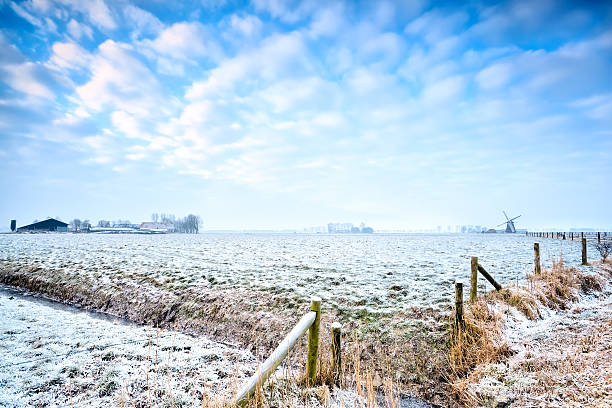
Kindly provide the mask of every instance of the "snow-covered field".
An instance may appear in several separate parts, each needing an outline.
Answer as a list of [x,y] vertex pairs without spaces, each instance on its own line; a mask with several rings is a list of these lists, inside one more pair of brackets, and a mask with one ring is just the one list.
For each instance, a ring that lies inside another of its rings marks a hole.
[[198,406],[203,392],[228,397],[234,381],[238,381],[253,373],[257,361],[252,354],[241,349],[212,341],[204,337],[193,337],[181,333],[135,325],[97,313],[91,313],[29,296],[8,288],[0,287],[0,406],[7,407],[37,406],[94,407],[119,406],[123,402],[128,406],[149,406],[150,401],[155,406]]
[[[479,256],[479,262],[502,283],[523,279],[532,268],[534,239],[517,234],[486,234],[324,235],[281,234],[117,235],[76,234],[2,234],[0,238],[0,263],[16,266],[36,266],[50,270],[59,270],[111,285],[130,281],[164,290],[178,292],[188,289],[243,289],[286,294],[295,299],[306,299],[315,294],[336,305],[361,306],[381,312],[393,312],[411,306],[433,306],[450,301],[453,295],[453,282],[458,279],[468,281],[470,256]],[[562,254],[568,264],[580,265],[580,243],[539,238],[544,267],[551,264],[551,259]]]

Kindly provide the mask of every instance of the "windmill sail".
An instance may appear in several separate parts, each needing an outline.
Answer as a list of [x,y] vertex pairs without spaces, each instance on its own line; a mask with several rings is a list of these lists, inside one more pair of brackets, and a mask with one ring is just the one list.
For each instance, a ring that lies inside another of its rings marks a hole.
[[515,220],[521,216],[521,215],[514,217],[510,219],[505,212],[506,211],[502,211],[506,219],[506,222],[499,224],[498,227],[503,225],[506,224],[506,228],[505,232],[508,233],[516,233],[516,229],[514,224],[514,220]]

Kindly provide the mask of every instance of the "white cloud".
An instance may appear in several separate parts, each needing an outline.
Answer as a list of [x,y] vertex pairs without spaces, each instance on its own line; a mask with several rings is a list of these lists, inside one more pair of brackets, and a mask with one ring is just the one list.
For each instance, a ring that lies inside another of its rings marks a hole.
[[158,80],[145,65],[132,55],[132,46],[115,42],[111,40],[107,40],[99,46],[97,52],[92,59],[90,66],[92,75],[90,80],[82,86],[77,87],[76,91],[83,103],[91,109],[98,111],[102,110],[105,106],[141,116],[145,116],[158,111],[162,108],[160,96],[161,92]]
[[142,44],[152,49],[159,54],[181,60],[190,60],[201,57],[208,57],[214,60],[218,60],[222,54],[222,50],[217,44],[212,34],[201,24],[196,22],[192,23],[183,23],[176,23],[161,32],[158,37],[153,40],[144,40]]
[[338,2],[331,5],[331,6],[320,9],[315,13],[310,24],[309,30],[309,34],[314,37],[325,37],[334,36],[344,28],[345,22],[344,14],[346,13],[345,7],[343,3]]
[[465,79],[461,76],[453,76],[441,80],[425,88],[422,95],[425,102],[431,104],[438,104],[452,102],[456,101],[463,93],[465,86]]
[[145,10],[134,5],[128,4],[123,9],[123,13],[126,20],[127,20],[128,26],[132,31],[134,37],[137,38],[144,34],[157,34],[164,29],[164,25],[156,16]]
[[19,5],[14,2],[10,2],[10,6],[14,12],[18,15],[23,18],[31,24],[37,27],[42,27],[43,25],[41,21],[40,20],[29,13],[23,8]]
[[314,0],[253,0],[256,10],[268,12],[272,17],[277,18],[286,23],[294,23],[312,14],[316,9],[320,7],[321,2]]
[[273,112],[278,113],[284,113],[291,110],[303,111],[310,110],[319,110],[331,107],[338,102],[341,91],[337,84],[326,81],[318,77],[309,77],[305,78],[298,78],[279,81],[268,87],[257,92],[253,95],[256,100],[261,99],[270,104]]
[[74,2],[70,0],[59,0],[61,2],[86,15],[91,23],[99,28],[104,29],[113,30],[117,28],[117,24],[104,0],[81,0]]
[[52,47],[53,53],[49,61],[51,65],[59,69],[67,68],[70,69],[82,69],[88,66],[91,60],[91,54],[76,43],[67,43],[55,42]]
[[480,71],[475,78],[481,88],[488,90],[495,89],[505,86],[511,78],[512,72],[512,66],[507,63],[496,63]]
[[48,82],[48,75],[43,67],[37,64],[30,62],[26,62],[22,64],[13,64],[2,67],[5,73],[5,81],[8,85],[17,90],[26,94],[47,99],[55,99],[55,94],[45,82]]
[[70,35],[76,40],[80,40],[84,36],[90,39],[93,39],[93,30],[88,25],[80,23],[73,19],[71,19],[67,25],[67,29]]
[[237,32],[246,37],[255,37],[259,36],[263,25],[261,21],[257,16],[251,15],[247,15],[243,17],[233,14],[230,19],[230,26]]
[[123,133],[124,133],[126,137],[134,139],[151,140],[151,138],[149,135],[142,131],[139,120],[133,116],[126,112],[122,111],[116,111],[111,114],[111,120],[114,126]]
[[460,11],[449,14],[445,14],[438,10],[433,10],[422,15],[415,19],[406,26],[404,31],[408,34],[412,35],[424,40],[428,45],[434,45],[443,39],[463,30],[469,18],[466,12]]
[[287,75],[291,76],[310,71],[311,65],[308,58],[308,52],[301,36],[297,32],[279,35],[274,35],[265,39],[260,47],[240,54],[233,58],[222,61],[218,66],[210,71],[207,80],[194,82],[185,95],[189,99],[205,98],[232,89],[238,81],[250,81],[258,78],[268,81],[277,80]]

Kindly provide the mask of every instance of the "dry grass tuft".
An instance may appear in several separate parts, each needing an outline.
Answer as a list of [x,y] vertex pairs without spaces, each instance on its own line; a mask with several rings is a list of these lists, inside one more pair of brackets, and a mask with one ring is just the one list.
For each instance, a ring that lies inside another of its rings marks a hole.
[[540,275],[529,275],[529,281],[534,287],[537,298],[543,304],[551,308],[564,310],[568,308],[569,304],[578,300],[578,293],[590,293],[594,291],[601,291],[603,287],[603,281],[600,276],[584,274],[574,267],[564,265],[562,256],[557,260],[553,260],[553,267],[542,271]]
[[455,331],[454,322],[450,322],[450,342],[449,359],[452,377],[455,379],[464,377],[478,365],[486,363],[498,361],[510,352],[503,342],[501,334],[501,320],[494,311],[490,309],[485,300],[479,300],[467,307],[463,325]]
[[515,308],[530,320],[540,319],[541,315],[538,302],[531,292],[520,289],[515,289],[511,290],[507,288],[497,291],[489,292],[485,298],[501,300],[501,301],[510,306]]

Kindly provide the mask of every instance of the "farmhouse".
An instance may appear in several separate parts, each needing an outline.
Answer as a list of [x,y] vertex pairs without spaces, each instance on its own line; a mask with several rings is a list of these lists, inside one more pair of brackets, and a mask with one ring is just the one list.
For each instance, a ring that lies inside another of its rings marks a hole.
[[49,231],[66,232],[67,230],[68,224],[58,220],[50,218],[43,221],[37,222],[29,225],[23,226],[17,229],[18,232],[29,231]]

